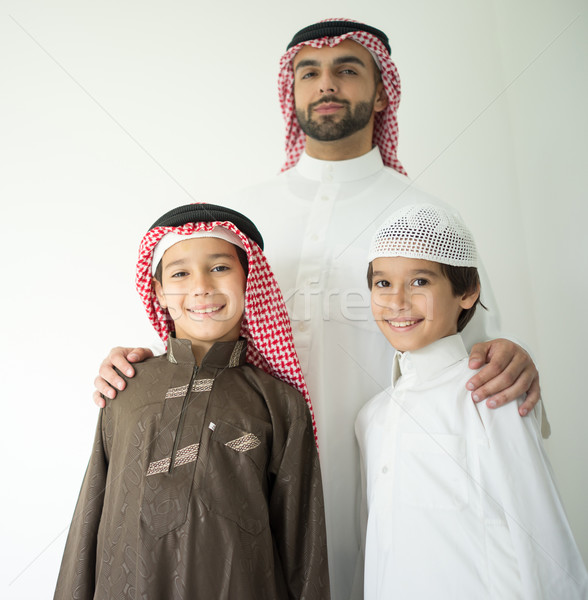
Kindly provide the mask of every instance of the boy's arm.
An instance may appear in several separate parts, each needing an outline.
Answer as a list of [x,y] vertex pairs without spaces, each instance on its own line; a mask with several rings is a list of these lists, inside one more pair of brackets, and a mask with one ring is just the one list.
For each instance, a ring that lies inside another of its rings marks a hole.
[[496,508],[503,512],[523,587],[528,597],[539,598],[544,594],[556,598],[588,598],[588,576],[568,522],[553,476],[552,469],[542,443],[537,409],[526,419],[519,419],[514,404],[499,411],[493,411],[481,404],[477,406],[489,442],[487,447],[477,446],[480,459],[482,493],[491,512]]
[[75,597],[81,600],[94,598],[95,590],[96,556],[97,548],[97,533],[102,513],[108,465],[107,453],[103,440],[103,427],[104,411],[101,410],[90,460],[86,472],[69,531],[59,574],[54,599],[58,600]]
[[323,494],[319,462],[309,412],[304,417],[296,420],[290,426],[286,440],[271,468],[270,479],[271,490],[269,511],[272,531],[281,561],[289,598],[303,598],[307,600],[326,600],[330,598]]

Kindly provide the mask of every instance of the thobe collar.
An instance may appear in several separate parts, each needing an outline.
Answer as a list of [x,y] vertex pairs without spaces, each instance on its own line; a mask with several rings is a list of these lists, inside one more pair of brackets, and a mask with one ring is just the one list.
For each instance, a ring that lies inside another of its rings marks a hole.
[[348,160],[334,161],[322,160],[310,157],[305,151],[301,156],[295,168],[301,176],[311,180],[332,183],[342,183],[360,180],[371,176],[384,168],[384,165],[377,145],[369,152],[361,156]]
[[460,335],[457,334],[442,338],[418,350],[403,352],[396,352],[393,359],[392,376],[392,387],[395,387],[401,376],[414,376],[418,381],[422,382],[434,379],[439,373],[468,356],[464,343]]
[[[237,341],[215,342],[203,358],[202,363],[199,367],[226,368],[230,368],[242,365],[246,362],[247,341],[241,337]],[[195,359],[193,354],[190,340],[184,339],[177,339],[171,335],[168,340],[167,357],[168,361],[174,364],[184,364],[195,365]]]

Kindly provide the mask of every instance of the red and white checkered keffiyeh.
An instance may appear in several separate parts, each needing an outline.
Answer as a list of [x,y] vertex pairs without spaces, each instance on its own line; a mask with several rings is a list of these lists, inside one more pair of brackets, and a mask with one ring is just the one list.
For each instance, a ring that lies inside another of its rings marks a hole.
[[[278,91],[281,110],[286,124],[286,161],[281,171],[288,170],[296,165],[305,147],[305,135],[299,125],[296,115],[294,101],[294,82],[293,59],[303,46],[309,45],[315,48],[321,48],[325,46],[335,47],[346,39],[351,39],[365,47],[371,54],[377,56],[383,84],[388,98],[388,107],[375,115],[373,143],[379,147],[384,164],[405,175],[405,170],[397,157],[398,135],[397,112],[400,100],[401,90],[399,74],[384,45],[376,36],[364,31],[348,32],[338,37],[327,37],[303,42],[289,49],[281,58],[278,82]],[[331,18],[320,21],[352,21],[344,18]]]
[[212,230],[216,227],[223,227],[235,233],[242,242],[248,258],[248,272],[245,299],[245,313],[240,334],[248,341],[246,361],[267,373],[291,385],[303,394],[311,414],[315,441],[317,437],[316,425],[313,408],[294,345],[290,321],[283,297],[274,275],[262,250],[232,223],[226,221],[188,223],[180,227],[168,226],[157,227],[148,231],[141,242],[136,270],[136,287],[146,309],[149,319],[160,337],[165,343],[174,329],[174,323],[166,309],[159,304],[152,283],[152,262],[154,248],[163,236],[171,232],[182,235],[189,235],[196,232]]

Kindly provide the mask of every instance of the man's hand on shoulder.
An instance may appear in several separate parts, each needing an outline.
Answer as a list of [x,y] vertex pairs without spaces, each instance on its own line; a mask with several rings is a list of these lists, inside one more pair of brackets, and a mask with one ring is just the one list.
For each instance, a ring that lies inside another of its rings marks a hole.
[[119,375],[115,369],[129,377],[133,377],[135,373],[131,363],[141,362],[153,356],[152,350],[144,348],[133,348],[117,347],[112,349],[107,357],[101,364],[98,375],[94,382],[96,389],[93,394],[93,398],[96,405],[102,408],[105,406],[105,400],[103,396],[113,400],[116,396],[117,390],[121,391],[125,388],[126,384],[123,378]]
[[499,407],[525,394],[526,398],[519,408],[519,413],[523,416],[527,415],[539,401],[540,397],[539,374],[530,356],[522,347],[506,339],[499,339],[474,345],[469,358],[469,368],[476,369],[483,368],[467,382],[466,388],[472,392],[472,398],[476,403],[485,400],[488,407],[493,408]]

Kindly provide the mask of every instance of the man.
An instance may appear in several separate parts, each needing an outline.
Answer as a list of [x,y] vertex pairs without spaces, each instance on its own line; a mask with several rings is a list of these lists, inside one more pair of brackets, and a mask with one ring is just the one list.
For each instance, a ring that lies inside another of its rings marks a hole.
[[[308,26],[295,35],[280,63],[279,94],[287,131],[285,172],[269,182],[249,189],[227,203],[247,213],[260,227],[266,241],[267,254],[288,304],[297,349],[315,409],[324,486],[332,596],[336,600],[358,597],[351,593],[358,556],[357,499],[359,484],[359,465],[353,430],[354,417],[365,401],[388,386],[391,355],[370,316],[369,292],[365,280],[367,250],[375,228],[386,216],[404,204],[439,201],[413,188],[396,156],[397,140],[396,113],[400,97],[400,82],[385,34],[374,28],[344,19],[334,19]],[[475,400],[485,400],[496,407],[529,392],[520,414],[526,414],[539,400],[538,374],[527,353],[510,341],[496,341],[475,345],[469,358],[472,369],[490,363],[467,384]],[[101,406],[100,392],[111,398],[116,394],[106,381],[121,389],[124,383],[112,368],[113,364],[126,374],[132,368],[125,357],[136,363],[151,354],[143,349],[114,349],[101,367],[94,400]],[[491,294],[485,293],[482,301],[490,310],[474,319],[463,333],[468,346],[490,338],[497,316]],[[489,283],[483,280],[481,288],[490,293]]]

